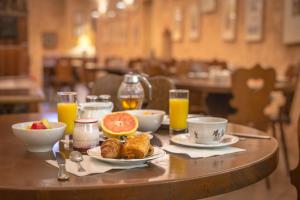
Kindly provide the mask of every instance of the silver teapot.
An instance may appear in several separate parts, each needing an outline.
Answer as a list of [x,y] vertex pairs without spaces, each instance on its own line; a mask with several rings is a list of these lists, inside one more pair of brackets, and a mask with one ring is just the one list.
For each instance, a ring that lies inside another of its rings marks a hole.
[[145,95],[145,93],[141,83],[141,81],[145,84],[148,90],[149,101],[150,100],[152,99],[152,87],[150,83],[145,75],[131,73],[127,73],[124,77],[123,81],[120,86],[118,92],[119,107],[123,110],[141,109],[142,106],[144,101]]

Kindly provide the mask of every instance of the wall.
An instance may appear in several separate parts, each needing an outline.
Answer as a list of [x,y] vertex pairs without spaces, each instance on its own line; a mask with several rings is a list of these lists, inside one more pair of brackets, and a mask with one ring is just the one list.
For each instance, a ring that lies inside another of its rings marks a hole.
[[97,55],[100,60],[104,60],[106,57],[113,56],[119,56],[127,59],[135,57],[143,57],[148,54],[149,45],[149,39],[145,38],[152,38],[149,36],[150,32],[149,28],[151,23],[149,16],[149,8],[147,11],[147,7],[143,7],[139,4],[137,7],[132,9],[129,13],[119,13],[115,18],[110,17],[106,18],[99,18],[97,25],[97,36],[96,34],[97,42],[96,40]]
[[[238,8],[237,35],[235,41],[231,42],[224,42],[221,37],[221,12],[224,1],[217,0],[217,9],[212,13],[206,14],[201,16],[200,29],[200,39],[197,41],[190,41],[187,36],[187,27],[188,23],[185,16],[183,40],[180,42],[174,42],[172,46],[173,57],[180,59],[190,58],[203,59],[212,59],[216,58],[225,60],[235,65],[248,67],[253,65],[258,62],[266,66],[272,66],[276,68],[278,73],[283,73],[287,65],[300,61],[300,45],[287,46],[282,43],[283,15],[283,0],[265,0],[264,27],[263,40],[259,42],[253,43],[246,42],[244,35],[244,0],[238,0]],[[99,52],[98,56],[102,58],[106,55],[116,54],[126,58],[134,57],[138,55],[146,56],[151,49],[158,57],[162,56],[162,38],[163,32],[167,29],[172,29],[172,7],[175,2],[179,3],[184,10],[186,16],[188,5],[192,0],[152,0],[151,22],[152,26],[150,41],[152,47],[146,51],[142,51],[140,45],[120,44],[111,45],[108,43],[104,44],[98,41],[97,46]],[[145,18],[145,16],[140,18],[140,26],[142,31]],[[132,27],[128,26],[128,30],[129,38],[132,37]],[[99,29],[107,29],[105,25],[98,23]],[[141,45],[146,41],[140,41]],[[97,34],[100,38],[102,34]]]
[[[28,40],[30,63],[30,75],[36,79],[40,84],[42,81],[42,74],[43,70],[42,65],[42,58],[44,53],[45,53],[42,46],[42,42],[41,37],[43,32],[56,32],[58,36],[58,43],[63,42],[62,37],[63,30],[62,29],[63,25],[63,21],[60,19],[64,19],[64,1],[58,0],[28,0],[28,36]],[[61,51],[61,46],[59,45],[54,51]]]
[[[74,17],[76,13],[81,12],[83,17],[88,21],[90,16],[90,12],[93,6],[94,6],[93,1],[83,0],[27,0],[28,8],[28,40],[30,63],[30,75],[36,79],[38,83],[42,84],[43,78],[43,56],[48,55],[62,55],[69,54],[73,48],[77,45],[77,39],[74,33]],[[42,34],[45,32],[53,32],[57,34],[58,38],[57,47],[53,49],[49,50],[43,48],[42,41]]]

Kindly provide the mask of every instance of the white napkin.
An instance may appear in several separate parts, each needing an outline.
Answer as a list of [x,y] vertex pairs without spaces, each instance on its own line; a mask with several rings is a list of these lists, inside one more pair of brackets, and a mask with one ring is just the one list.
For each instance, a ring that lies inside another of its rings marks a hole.
[[234,147],[215,148],[208,149],[194,148],[187,147],[174,145],[168,145],[163,147],[161,147],[165,150],[172,153],[182,154],[186,154],[190,156],[192,158],[204,158],[213,156],[229,154],[239,152],[245,151],[245,149],[242,149]]
[[[87,172],[78,172],[78,165],[68,159],[66,159],[66,169],[68,172],[73,174],[77,176],[85,176],[90,174],[103,173],[108,171],[112,169],[128,169],[144,167],[149,166],[146,164],[128,165],[114,164],[103,162],[99,160],[97,160],[85,155],[83,155],[84,160],[80,163],[86,171]],[[46,160],[47,163],[58,168],[58,165],[56,160]]]

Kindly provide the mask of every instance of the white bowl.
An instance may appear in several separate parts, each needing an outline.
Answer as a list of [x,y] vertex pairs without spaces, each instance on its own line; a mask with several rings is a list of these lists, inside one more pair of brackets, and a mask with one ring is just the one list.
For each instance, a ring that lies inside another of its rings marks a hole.
[[223,138],[226,132],[227,124],[228,123],[227,119],[214,117],[199,117],[195,118],[191,118],[187,120],[188,124],[188,128],[191,140],[196,143],[205,144],[216,144],[222,141]]
[[164,111],[158,110],[131,110],[127,112],[137,117],[139,125],[138,128],[139,131],[150,132],[154,132],[157,130],[158,130],[162,123],[165,113]]
[[29,129],[26,127],[31,126],[32,122],[26,122],[22,123],[19,123],[12,125],[12,129],[15,136],[19,138],[26,144],[27,148],[28,151],[33,152],[46,152],[51,151],[53,145],[59,140],[63,137],[66,126],[64,123],[58,122],[49,122],[49,123],[52,128],[48,129]]

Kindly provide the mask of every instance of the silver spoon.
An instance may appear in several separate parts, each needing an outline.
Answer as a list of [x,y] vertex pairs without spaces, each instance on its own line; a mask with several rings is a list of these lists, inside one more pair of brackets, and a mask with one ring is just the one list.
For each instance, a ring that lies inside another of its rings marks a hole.
[[80,172],[84,172],[86,171],[82,166],[80,163],[82,160],[83,162],[83,157],[81,153],[77,151],[72,151],[70,154],[70,160],[76,163],[77,163],[78,167],[78,171]]

